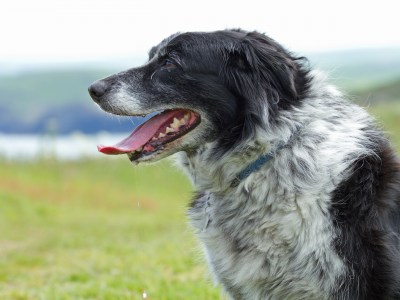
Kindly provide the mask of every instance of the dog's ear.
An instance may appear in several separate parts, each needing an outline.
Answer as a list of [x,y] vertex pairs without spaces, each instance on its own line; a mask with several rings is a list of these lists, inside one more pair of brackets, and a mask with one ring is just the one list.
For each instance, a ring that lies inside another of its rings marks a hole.
[[289,52],[273,40],[266,36],[257,32],[250,32],[243,37],[239,46],[237,45],[228,50],[229,53],[226,66],[226,77],[228,88],[233,92],[243,97],[249,103],[258,106],[262,103],[265,110],[267,104],[269,115],[274,114],[279,108],[286,109],[292,105],[296,104],[304,94],[304,90],[307,85],[307,72],[298,61],[304,58],[293,57]]
[[229,45],[231,46],[227,51],[225,58],[225,63],[220,77],[224,82],[224,84],[236,98],[237,114],[234,123],[230,124],[229,128],[226,128],[226,132],[221,140],[221,148],[230,149],[235,148],[239,144],[246,141],[254,135],[257,125],[263,126],[263,115],[262,111],[265,105],[260,101],[263,97],[260,93],[259,87],[255,80],[255,74],[245,52],[246,50],[235,45]]
[[297,100],[299,97],[299,93],[296,86],[296,77],[300,68],[299,64],[297,62],[298,58],[292,57],[292,55],[280,45],[265,35],[255,32],[249,32],[246,36],[243,41],[242,45],[245,50],[246,58],[256,77],[266,90],[273,89],[279,98],[280,99],[274,99],[274,102],[278,102],[281,100]]
[[258,125],[264,128],[268,126],[279,109],[289,109],[292,105],[296,105],[304,95],[309,82],[308,70],[304,69],[299,62],[300,58],[294,57],[280,45],[266,36],[257,32],[244,33],[240,38],[236,37],[235,42],[226,48],[226,60],[220,78],[224,80],[224,84],[237,98],[238,115],[234,124],[228,129],[229,133],[223,140],[227,148],[241,142],[252,138]]

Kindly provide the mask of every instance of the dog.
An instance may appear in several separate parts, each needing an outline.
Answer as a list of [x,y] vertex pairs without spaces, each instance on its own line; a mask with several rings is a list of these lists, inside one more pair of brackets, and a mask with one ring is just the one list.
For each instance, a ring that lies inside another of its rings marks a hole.
[[187,173],[196,189],[195,196],[188,209],[188,216],[204,247],[205,256],[214,279],[232,299],[311,300],[400,299],[400,162],[383,133],[364,109],[349,102],[340,91],[328,83],[325,74],[311,69],[305,58],[296,56],[264,34],[234,29],[212,32],[176,33],[150,50],[148,63],[94,82],[88,89],[92,99],[106,112],[126,116],[142,116],[161,111],[148,121],[138,126],[130,136],[114,146],[98,145],[99,151],[108,154],[127,154],[134,165],[155,162],[176,153],[178,163]]

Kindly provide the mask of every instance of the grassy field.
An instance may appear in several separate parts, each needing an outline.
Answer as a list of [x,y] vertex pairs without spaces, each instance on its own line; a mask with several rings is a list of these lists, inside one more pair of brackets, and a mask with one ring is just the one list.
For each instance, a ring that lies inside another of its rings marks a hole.
[[[88,160],[80,162],[58,162],[49,160],[26,163],[0,162],[0,299],[23,300],[37,299],[41,300],[74,299],[143,299],[143,291],[147,292],[147,299],[157,300],[168,299],[222,299],[219,288],[213,288],[206,278],[206,269],[200,259],[199,246],[185,223],[185,207],[191,196],[191,187],[185,176],[174,169],[168,161],[147,167],[133,168],[125,156],[113,158],[105,157],[101,160]],[[394,144],[400,151],[400,104],[373,107],[369,110],[381,120],[384,128],[392,135]]]
[[0,170],[0,299],[143,299],[142,292],[146,291],[148,299],[218,299],[220,292],[202,278],[205,272],[203,264],[199,263],[199,249],[185,222],[184,208],[190,197],[191,186],[184,176],[170,167],[168,162],[143,168],[133,168],[126,157],[111,159],[106,156],[104,160],[67,163],[45,161],[21,164],[1,162]]

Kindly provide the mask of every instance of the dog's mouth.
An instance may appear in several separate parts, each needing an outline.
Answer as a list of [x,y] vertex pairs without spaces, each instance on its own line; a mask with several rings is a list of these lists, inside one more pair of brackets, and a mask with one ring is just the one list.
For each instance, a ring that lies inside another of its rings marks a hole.
[[129,160],[134,161],[142,157],[165,151],[166,149],[174,147],[174,144],[197,126],[200,122],[200,116],[193,112],[181,109],[177,109],[175,110],[166,110],[157,115],[154,116],[147,121],[138,126],[129,136],[120,142],[113,146],[98,145],[98,151],[109,155],[128,154]]

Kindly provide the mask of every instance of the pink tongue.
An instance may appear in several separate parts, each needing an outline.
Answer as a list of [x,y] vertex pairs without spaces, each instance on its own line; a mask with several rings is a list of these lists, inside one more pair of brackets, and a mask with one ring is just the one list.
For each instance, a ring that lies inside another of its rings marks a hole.
[[113,146],[97,145],[98,151],[110,155],[114,155],[127,153],[135,150],[139,148],[148,142],[154,135],[160,127],[180,111],[174,111],[170,111],[164,112],[153,117],[144,123],[140,125],[126,138],[120,142]]

